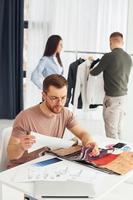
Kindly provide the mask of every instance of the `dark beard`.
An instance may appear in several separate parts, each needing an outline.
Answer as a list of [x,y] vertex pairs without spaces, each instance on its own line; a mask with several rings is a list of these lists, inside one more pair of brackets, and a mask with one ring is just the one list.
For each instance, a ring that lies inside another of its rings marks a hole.
[[63,108],[63,106],[60,112],[54,112],[54,109],[52,109],[49,103],[45,101],[45,103],[48,109],[55,114],[57,114],[61,112]]

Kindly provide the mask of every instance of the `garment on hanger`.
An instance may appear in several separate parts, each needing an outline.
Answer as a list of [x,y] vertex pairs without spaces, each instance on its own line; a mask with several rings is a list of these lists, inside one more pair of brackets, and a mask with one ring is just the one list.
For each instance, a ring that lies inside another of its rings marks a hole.
[[91,69],[97,64],[99,64],[97,63],[101,60],[99,58],[95,60],[91,63],[90,68]]
[[103,75],[101,73],[100,75],[96,77],[92,76],[89,74],[90,70],[90,67],[95,67],[99,61],[99,59],[98,59],[94,61],[90,60],[87,60],[83,63],[78,66],[76,82],[74,98],[74,107],[73,111],[75,112],[77,107],[77,103],[80,92],[81,92],[81,94],[83,105],[83,110],[85,111],[89,110],[89,107],[91,104],[100,105],[103,103],[104,93]]
[[[72,105],[74,101],[75,86],[76,84],[76,78],[77,74],[78,66],[85,61],[84,59],[80,58],[79,59],[70,64],[68,74],[68,88],[67,97],[67,101],[65,106],[68,107],[70,102],[70,98],[71,100]],[[81,94],[79,94],[77,106],[77,108],[82,108],[82,103]]]
[[90,102],[88,101],[87,94],[87,80],[89,72],[90,66],[92,62],[92,60],[87,59],[85,62],[81,63],[78,67],[76,81],[76,83],[74,97],[74,104],[73,111],[76,112],[77,104],[80,93],[81,93],[83,105],[83,110],[87,111],[85,110],[89,109]]
[[[105,95],[104,88],[103,73],[102,73],[97,76],[91,76],[91,75],[89,72],[87,79],[87,96],[88,100],[90,103],[90,105],[103,105],[103,100]],[[92,67],[89,69],[95,68],[98,64],[99,63],[100,59],[98,59],[94,61],[93,62],[90,67]]]
[[[95,100],[93,101],[92,102],[89,106],[89,108],[93,108],[91,109],[98,107],[99,106],[103,106],[103,105],[102,101],[99,100],[98,102],[97,100],[93,98]],[[95,67],[97,63],[98,64],[100,60],[99,58],[95,60],[94,60],[91,65],[90,68],[91,69]],[[100,82],[98,83],[97,84],[97,88],[100,84],[101,86],[100,81],[100,80],[98,77],[99,81],[95,81],[98,82]],[[98,95],[96,95],[96,90],[95,89],[95,94],[97,97]],[[98,94],[99,93],[99,89],[97,89],[98,93],[97,94]],[[95,85],[96,83],[94,81],[94,83]],[[100,96],[102,96],[101,93]],[[100,79],[102,80],[102,78]],[[89,77],[88,78],[89,80]],[[102,85],[103,87],[103,84]],[[89,91],[89,88],[88,89]],[[102,91],[102,93],[103,93],[103,92]],[[99,99],[100,99],[100,98],[99,97]],[[102,98],[101,97],[101,99],[102,99]],[[99,104],[99,102],[100,102],[100,103]]]

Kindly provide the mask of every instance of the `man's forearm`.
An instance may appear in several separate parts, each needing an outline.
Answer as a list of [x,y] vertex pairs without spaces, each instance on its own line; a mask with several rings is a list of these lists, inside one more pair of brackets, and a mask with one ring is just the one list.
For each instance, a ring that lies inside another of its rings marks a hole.
[[88,143],[94,142],[93,138],[91,136],[88,132],[89,131],[87,131],[83,128],[82,127],[82,126],[78,124],[79,125],[77,125],[70,129],[71,132],[82,141],[82,144],[86,146]]
[[18,159],[22,157],[25,151],[20,145],[21,144],[16,144],[12,145],[9,145],[7,149],[8,159],[11,160]]
[[85,132],[81,134],[81,138],[80,138],[82,142],[82,143],[85,147],[88,143],[94,142],[93,138],[89,135],[91,134],[89,134]]

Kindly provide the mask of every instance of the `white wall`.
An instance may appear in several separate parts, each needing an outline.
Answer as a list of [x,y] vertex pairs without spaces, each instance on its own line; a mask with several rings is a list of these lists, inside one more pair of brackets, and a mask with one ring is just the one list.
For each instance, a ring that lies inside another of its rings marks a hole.
[[127,43],[126,48],[129,53],[133,54],[133,1],[131,0],[129,0],[128,7],[128,14],[127,29]]
[[[128,90],[128,98],[127,109],[127,113],[125,125],[125,129],[124,138],[127,139],[128,137],[128,140],[133,142],[133,127],[132,123],[133,113],[133,68],[130,75]],[[127,29],[126,45],[126,49],[128,53],[133,54],[133,24],[132,26],[133,20],[133,1],[131,0],[129,0],[128,8],[128,12]],[[133,57],[132,55],[132,59],[133,61]]]

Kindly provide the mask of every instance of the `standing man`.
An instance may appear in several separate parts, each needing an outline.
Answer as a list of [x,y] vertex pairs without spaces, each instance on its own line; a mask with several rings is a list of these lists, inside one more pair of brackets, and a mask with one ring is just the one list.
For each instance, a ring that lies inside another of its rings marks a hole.
[[132,62],[131,57],[122,49],[123,43],[123,36],[121,33],[117,32],[113,32],[110,36],[110,48],[112,52],[108,53],[105,54],[102,58],[99,64],[93,69],[90,72],[91,75],[95,76],[103,72],[104,85],[105,95],[103,106],[103,114],[105,125],[106,136],[108,137],[115,138],[121,138],[122,132],[122,121],[124,116],[126,112],[126,104],[125,106],[126,101],[128,88],[127,87],[129,79],[129,75],[131,70]]
[[67,94],[67,82],[65,78],[60,75],[54,74],[45,78],[43,84],[43,89],[42,96],[44,100],[42,103],[35,106],[27,109],[19,113],[15,120],[11,137],[8,146],[7,150],[8,154],[8,157],[10,161],[10,167],[17,163],[18,164],[23,163],[29,160],[28,149],[36,142],[36,138],[29,134],[31,131],[38,132],[45,135],[62,138],[64,134],[65,128],[69,129],[73,134],[81,140],[83,145],[87,147],[91,147],[93,151],[89,154],[92,156],[98,155],[99,151],[97,146],[92,138],[88,132],[83,128],[82,128],[73,115],[73,113],[66,108],[64,106],[66,102]]

